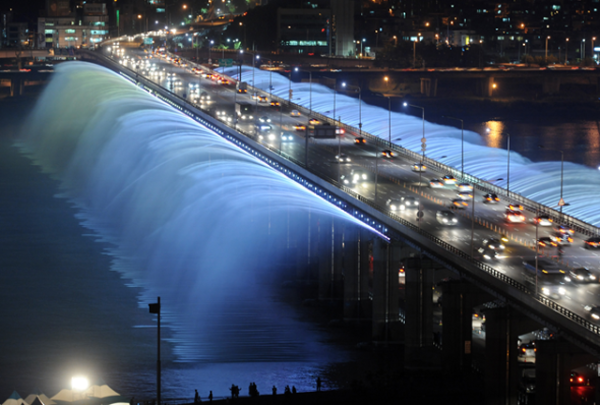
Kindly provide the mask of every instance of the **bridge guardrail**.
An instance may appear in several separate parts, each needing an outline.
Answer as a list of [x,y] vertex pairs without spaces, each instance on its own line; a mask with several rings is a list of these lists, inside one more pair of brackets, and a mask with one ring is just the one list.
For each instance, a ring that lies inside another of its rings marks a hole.
[[[552,300],[538,293],[534,293],[525,285],[488,265],[473,258],[465,252],[423,230],[418,226],[392,213],[388,212],[386,208],[357,193],[325,174],[321,173],[288,155],[266,145],[261,145],[264,147],[321,178],[357,200],[383,213],[398,223],[408,228],[431,241],[453,255],[468,262],[472,265],[497,279],[526,294],[536,301],[600,337],[600,326],[592,323]],[[172,105],[176,103],[163,95],[163,92],[181,104],[196,108],[186,100],[162,87],[156,83],[142,76],[138,76],[134,71],[113,61],[120,73],[133,83],[142,83],[155,93],[160,98]],[[213,117],[215,123],[207,121],[203,118],[195,116],[193,111],[184,111],[180,104],[177,108],[209,128],[214,128],[217,121],[222,126],[217,132],[250,151],[254,150],[252,146],[241,142],[238,138],[227,132],[232,129],[227,124]],[[253,153],[253,155],[260,158],[270,166],[281,171],[282,166],[259,153]],[[292,172],[298,177],[303,177],[292,168],[284,167],[287,171]],[[447,263],[446,259],[435,256],[436,262]],[[254,136],[235,130],[235,131],[254,140]],[[202,113],[209,115],[206,111]]]

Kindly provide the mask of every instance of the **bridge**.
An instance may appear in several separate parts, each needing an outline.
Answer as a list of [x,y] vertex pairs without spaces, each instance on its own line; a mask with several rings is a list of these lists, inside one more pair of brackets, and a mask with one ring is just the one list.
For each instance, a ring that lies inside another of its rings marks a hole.
[[[433,289],[436,271],[452,271],[457,277],[443,284],[442,365],[448,372],[458,372],[469,368],[472,361],[471,339],[473,306],[491,302],[486,313],[486,403],[516,403],[518,382],[517,337],[524,332],[546,327],[553,332],[555,339],[538,341],[536,358],[538,402],[543,403],[568,403],[570,369],[596,361],[600,353],[600,327],[572,305],[540,293],[510,272],[511,265],[490,264],[473,253],[473,240],[459,243],[446,231],[438,232],[430,222],[416,220],[415,211],[394,212],[377,198],[378,192],[420,197],[425,212],[433,212],[445,203],[439,197],[423,187],[422,174],[406,171],[391,176],[388,165],[374,166],[372,156],[385,147],[397,153],[397,160],[410,163],[420,159],[420,155],[322,115],[313,113],[318,119],[346,129],[347,133],[364,135],[370,149],[351,152],[352,159],[376,174],[375,189],[366,186],[372,196],[344,184],[335,173],[342,170],[339,162],[334,170],[314,164],[307,156],[333,156],[337,143],[316,140],[309,143],[307,133],[300,155],[285,151],[281,144],[265,142],[256,132],[239,124],[232,128],[196,104],[144,76],[141,71],[119,64],[98,52],[83,52],[83,58],[107,66],[150,93],[247,151],[272,167],[376,230],[379,234],[347,228],[333,220],[320,226],[317,247],[320,299],[343,299],[345,320],[372,319],[373,339],[386,343],[404,339],[407,367],[414,368],[428,366],[427,353],[434,347],[433,328]],[[458,217],[479,234],[492,235],[505,231],[512,239],[516,267],[520,267],[518,256],[534,256],[535,248],[510,227],[500,228],[487,211],[475,213],[474,204]],[[508,202],[521,203],[531,212],[544,212],[557,219],[563,219],[558,212],[466,174],[463,179],[475,186],[475,198],[489,192],[499,193]],[[596,228],[575,218],[564,218],[582,237],[596,234]],[[430,159],[424,159],[429,170],[461,177],[460,171]],[[304,107],[273,97],[289,110],[295,109],[307,116],[312,112]],[[399,268],[405,276],[404,306],[400,309]],[[368,286],[370,274],[369,257],[372,257],[372,288]],[[236,95],[229,88],[228,103]],[[249,88],[261,94],[270,95],[264,90]],[[351,151],[345,139],[344,151]]]

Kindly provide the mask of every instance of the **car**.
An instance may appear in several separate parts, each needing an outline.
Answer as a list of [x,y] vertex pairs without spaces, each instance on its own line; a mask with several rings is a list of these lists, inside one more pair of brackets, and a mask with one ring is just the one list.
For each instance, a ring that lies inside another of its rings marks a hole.
[[600,306],[593,306],[587,305],[583,308],[588,312],[589,312],[592,319],[596,321],[600,321]]
[[256,127],[259,131],[265,132],[270,131],[272,130],[272,126],[266,123],[258,123],[257,122]]
[[243,88],[238,88],[237,91],[239,93],[247,93],[247,89]]
[[443,180],[446,185],[449,185],[456,184],[457,180],[454,176],[450,175],[447,175],[443,177]]
[[290,114],[290,115],[294,117],[299,116],[301,116],[301,113],[297,110],[292,110]]
[[550,235],[550,237],[553,241],[559,245],[568,245],[572,243],[573,239],[570,235],[566,234],[562,234],[557,232],[557,233]]
[[533,223],[539,226],[552,226],[553,222],[553,220],[550,216],[546,215],[540,215],[533,218]]
[[576,372],[571,372],[570,375],[570,384],[573,386],[581,386],[586,384],[586,382],[585,378],[578,373]]
[[268,103],[268,100],[267,96],[258,96],[258,102],[261,103]]
[[430,182],[430,187],[433,188],[442,188],[444,187],[444,183],[443,180],[439,179],[431,179]]
[[467,183],[458,183],[457,186],[458,190],[461,191],[471,191],[473,190],[473,186],[471,184]]
[[281,135],[281,140],[284,141],[292,141],[293,139],[293,135],[291,133],[287,132],[283,132]]
[[299,124],[295,124],[297,125],[294,125],[295,130],[297,131],[301,131],[306,130],[306,126]]
[[365,138],[361,137],[356,137],[354,142],[356,143],[354,144],[365,144],[366,142]]
[[342,135],[346,133],[345,129],[340,127],[336,127],[336,134],[338,135]]
[[340,154],[335,156],[336,160],[340,163],[350,163],[351,161],[350,157],[343,153]]
[[535,345],[535,341],[519,345],[518,349],[517,360],[524,363],[535,363],[536,359],[536,352],[537,350]]
[[481,257],[485,260],[499,259],[502,257],[500,252],[496,250],[487,248],[486,247],[482,247],[478,249],[478,252],[483,256]]
[[500,202],[500,200],[496,193],[488,193],[483,196],[483,202],[487,204],[496,204]]
[[592,237],[584,241],[584,247],[587,249],[596,249],[600,248],[600,237]]
[[382,156],[386,158],[391,158],[395,156],[395,155],[392,150],[387,149],[382,151]]
[[401,200],[392,199],[388,199],[386,202],[386,206],[389,207],[390,210],[395,212],[396,211],[404,210],[407,207],[403,204],[402,204]]
[[200,95],[200,101],[203,102],[210,102],[211,98],[211,97],[207,92],[203,91]]
[[408,197],[402,197],[401,199],[401,203],[407,208],[418,208],[419,204],[419,200],[415,197],[410,196]]
[[266,116],[263,116],[259,118],[259,122],[264,123],[270,123],[271,121],[271,119],[270,118]]
[[357,185],[369,179],[366,173],[364,173],[352,170],[350,174],[351,175],[343,175],[342,174],[341,179],[344,185]]
[[227,79],[222,79],[218,81],[220,82],[219,83],[223,85],[228,85],[232,83]]
[[550,237],[540,237],[537,241],[538,246],[542,248],[549,247],[557,247],[558,245],[557,243],[553,241]]
[[412,166],[412,171],[417,172],[426,172],[427,168],[426,167],[423,163],[414,163]]
[[575,233],[574,229],[570,228],[569,226],[563,225],[558,225],[560,226],[556,226],[554,229],[557,233],[573,235]]
[[473,193],[470,191],[462,191],[458,193],[458,197],[465,200],[473,199]]
[[280,103],[277,101],[271,101],[270,104],[270,106],[275,107],[280,107]]
[[314,118],[312,118],[307,122],[311,125],[319,125],[320,123],[320,121]]
[[588,268],[584,267],[581,267],[569,270],[568,276],[565,276],[565,281],[569,282],[580,283],[585,283],[596,282],[596,276],[594,276]]
[[446,210],[440,210],[436,212],[436,218],[439,223],[443,225],[447,225],[450,226],[455,225],[459,222],[458,221],[454,213],[450,211]]
[[483,245],[488,248],[497,250],[501,250],[505,249],[505,245],[503,244],[501,240],[494,237],[490,237],[492,238],[487,238],[483,240]]
[[524,209],[524,207],[520,204],[512,204],[512,203],[507,206],[507,210],[514,211],[523,211]]
[[519,211],[511,210],[507,210],[506,213],[506,218],[507,222],[512,223],[524,223],[525,221],[525,216]]
[[467,201],[459,198],[455,199],[454,199],[451,201],[450,208],[459,209],[465,209],[469,205]]

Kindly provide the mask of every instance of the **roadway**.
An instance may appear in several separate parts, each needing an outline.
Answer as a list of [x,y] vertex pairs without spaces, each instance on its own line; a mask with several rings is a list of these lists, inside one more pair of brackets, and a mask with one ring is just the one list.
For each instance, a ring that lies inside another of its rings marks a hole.
[[[349,185],[357,193],[383,206],[389,200],[398,201],[402,198],[413,197],[420,200],[423,217],[418,221],[416,208],[393,211],[395,214],[491,266],[500,272],[524,284],[523,260],[535,260],[536,230],[540,238],[554,233],[553,227],[537,226],[532,222],[537,213],[524,211],[525,223],[506,223],[506,208],[509,203],[515,203],[504,198],[497,204],[483,204],[485,191],[475,189],[473,197],[465,208],[452,210],[458,220],[455,226],[442,225],[436,218],[436,212],[447,209],[458,194],[457,185],[449,184],[434,188],[430,186],[431,179],[439,179],[448,174],[428,168],[425,172],[412,171],[415,160],[404,156],[385,158],[381,156],[381,149],[369,142],[357,144],[356,139],[360,134],[350,131],[336,139],[308,139],[308,164],[312,170],[329,178],[341,180],[343,176],[358,174],[361,179],[358,183]],[[223,85],[213,78],[203,78],[200,72],[209,72],[205,67],[195,73],[190,66],[177,65],[163,57],[154,56],[139,50],[127,49],[127,58],[119,57],[123,64],[174,93],[188,100],[199,108],[232,124],[235,102],[253,103],[257,109],[253,120],[240,121],[236,128],[272,149],[279,150],[299,161],[305,161],[306,134],[304,130],[296,130],[295,125],[307,125],[309,116],[291,117],[289,108],[272,106],[267,102],[260,102],[249,93],[238,94],[233,84]],[[600,288],[598,266],[600,255],[583,247],[586,235],[575,233],[571,244],[564,247],[560,267],[568,272],[568,267],[588,267],[596,276],[596,282],[584,284],[564,283],[565,294],[560,299],[559,304],[593,323],[600,323],[592,318],[585,307],[600,305]],[[484,239],[499,238],[505,234],[510,240],[499,259],[487,259],[479,251]],[[269,117],[271,130],[259,131],[253,122],[259,117]],[[557,247],[540,249],[539,258],[557,259]],[[341,152],[351,158],[351,162],[341,163],[335,157]],[[198,96],[205,93],[211,96],[210,102],[201,102]],[[280,134],[291,135],[291,140],[282,140]]]

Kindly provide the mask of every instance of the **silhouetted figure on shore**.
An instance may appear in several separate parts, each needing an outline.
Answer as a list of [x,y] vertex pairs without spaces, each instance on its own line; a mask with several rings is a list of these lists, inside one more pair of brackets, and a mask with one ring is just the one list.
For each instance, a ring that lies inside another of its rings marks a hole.
[[211,390],[208,397],[209,398],[209,402],[212,402],[213,398],[213,394]]
[[233,383],[230,389],[230,390],[232,394],[232,399],[235,398],[239,397],[239,387],[238,387],[235,385]]
[[252,382],[249,386],[249,396],[251,397],[255,397],[259,396],[259,392],[258,392],[256,383]]
[[319,376],[316,381],[316,390],[318,393],[321,389],[321,380]]
[[296,388],[294,387],[296,386],[292,386],[292,394],[296,394],[297,392]]
[[277,395],[277,389],[275,385],[272,387],[272,393],[273,395]]
[[195,392],[194,403],[198,403],[202,401],[201,400],[198,392],[196,388]]

